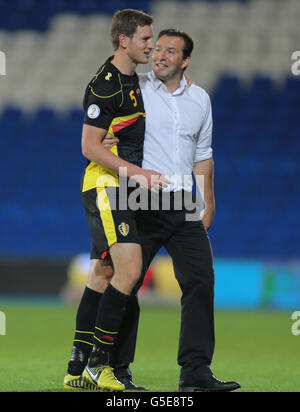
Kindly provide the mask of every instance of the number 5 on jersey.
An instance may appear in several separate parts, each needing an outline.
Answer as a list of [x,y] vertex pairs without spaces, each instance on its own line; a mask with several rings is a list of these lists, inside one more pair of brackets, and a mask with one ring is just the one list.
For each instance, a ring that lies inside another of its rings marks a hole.
[[137,100],[135,96],[134,95],[134,90],[131,90],[129,93],[130,97],[133,102],[133,106],[136,107],[137,107]]

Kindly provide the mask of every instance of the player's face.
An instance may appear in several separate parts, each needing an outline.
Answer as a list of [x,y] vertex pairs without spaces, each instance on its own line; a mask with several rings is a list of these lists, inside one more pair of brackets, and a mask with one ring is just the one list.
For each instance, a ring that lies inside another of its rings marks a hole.
[[157,40],[154,50],[152,58],[152,68],[156,76],[160,79],[166,81],[182,75],[182,70],[189,64],[190,58],[183,59],[183,55],[184,41],[181,37],[176,37],[164,35]]
[[133,37],[128,39],[127,53],[135,64],[144,64],[148,63],[152,51],[154,47],[153,38],[153,30],[152,26],[138,26],[138,27]]

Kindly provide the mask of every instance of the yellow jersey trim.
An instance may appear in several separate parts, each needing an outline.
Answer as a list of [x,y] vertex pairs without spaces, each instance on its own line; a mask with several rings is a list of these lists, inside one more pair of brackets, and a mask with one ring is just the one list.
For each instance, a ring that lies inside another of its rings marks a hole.
[[[90,84],[89,86],[90,90],[94,96],[95,96],[102,99],[105,98],[110,98],[120,93],[122,94],[122,99],[120,104],[119,107],[121,107],[124,101],[123,86],[120,75],[118,72],[118,77],[120,85],[120,90],[110,95],[105,96],[99,95],[93,91],[95,90],[93,88]],[[98,73],[93,81],[93,83],[102,72],[105,66],[104,66],[102,70]]]

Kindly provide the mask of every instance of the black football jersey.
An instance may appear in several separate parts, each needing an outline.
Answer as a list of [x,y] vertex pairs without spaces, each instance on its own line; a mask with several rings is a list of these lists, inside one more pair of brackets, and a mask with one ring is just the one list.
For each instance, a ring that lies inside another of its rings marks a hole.
[[[101,67],[87,86],[83,102],[84,112],[84,123],[93,126],[104,129],[119,139],[119,143],[111,149],[114,154],[131,163],[141,167],[143,158],[143,148],[145,128],[145,111],[137,74],[131,76],[122,74],[111,62],[110,57]],[[112,173],[93,162],[88,162],[83,181],[83,191],[96,187],[97,175]]]

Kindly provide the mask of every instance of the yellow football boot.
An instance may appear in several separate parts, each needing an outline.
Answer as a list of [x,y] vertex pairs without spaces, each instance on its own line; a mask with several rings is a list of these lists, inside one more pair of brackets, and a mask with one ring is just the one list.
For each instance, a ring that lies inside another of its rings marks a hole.
[[105,391],[125,391],[125,386],[114,376],[113,368],[108,365],[104,365],[91,367],[92,366],[87,365],[82,374],[82,378],[86,385],[92,385],[96,386],[96,390]]
[[99,390],[95,384],[91,382],[87,381],[83,379],[82,375],[75,376],[70,374],[66,373],[63,384],[65,389],[78,389],[95,390]]

